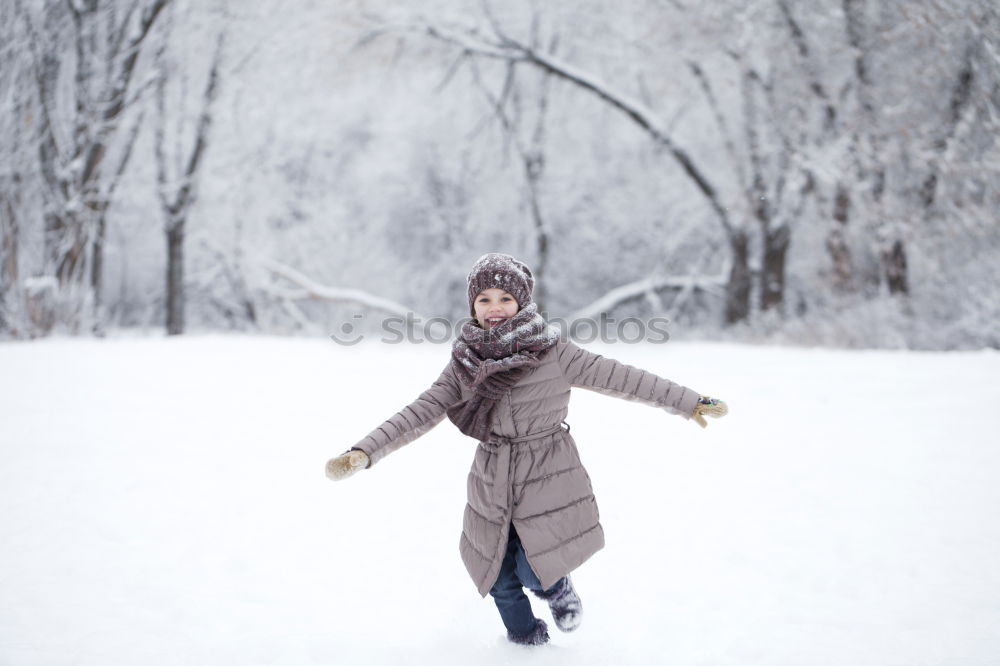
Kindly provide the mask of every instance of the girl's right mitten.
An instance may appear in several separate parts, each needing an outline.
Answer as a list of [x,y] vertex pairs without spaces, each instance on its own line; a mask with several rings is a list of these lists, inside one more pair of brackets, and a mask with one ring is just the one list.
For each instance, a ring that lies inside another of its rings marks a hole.
[[357,449],[353,449],[335,458],[329,460],[326,464],[326,476],[330,479],[335,481],[344,479],[361,469],[368,467],[369,463],[369,458],[365,452]]

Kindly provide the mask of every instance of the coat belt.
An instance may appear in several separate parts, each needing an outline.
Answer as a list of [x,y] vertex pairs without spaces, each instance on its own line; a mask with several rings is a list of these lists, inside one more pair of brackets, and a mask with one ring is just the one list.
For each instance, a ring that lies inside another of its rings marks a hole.
[[496,469],[493,481],[492,494],[493,501],[500,507],[511,508],[511,499],[510,494],[512,490],[510,481],[511,473],[511,445],[539,439],[556,433],[564,429],[568,433],[571,427],[564,422],[538,432],[516,437],[506,437],[493,434],[489,439],[480,443],[497,456]]

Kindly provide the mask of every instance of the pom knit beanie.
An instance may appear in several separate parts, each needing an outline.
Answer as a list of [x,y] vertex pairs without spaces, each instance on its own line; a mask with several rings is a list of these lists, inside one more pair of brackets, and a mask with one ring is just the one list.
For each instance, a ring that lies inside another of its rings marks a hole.
[[475,310],[474,303],[477,296],[483,291],[490,288],[499,288],[511,294],[517,302],[519,311],[532,302],[532,292],[534,284],[533,274],[528,266],[509,255],[498,253],[489,253],[478,258],[468,276],[468,299],[471,317],[475,318]]

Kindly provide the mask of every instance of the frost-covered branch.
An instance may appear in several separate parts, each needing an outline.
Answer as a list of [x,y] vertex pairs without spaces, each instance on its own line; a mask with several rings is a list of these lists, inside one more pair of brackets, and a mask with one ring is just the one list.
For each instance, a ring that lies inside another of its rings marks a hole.
[[742,191],[747,191],[746,175],[734,142],[732,133],[722,113],[719,101],[708,78],[703,69],[696,61],[688,60],[687,65],[698,82],[713,114],[713,118],[722,135],[725,148],[730,158],[732,166],[736,171],[737,177]]
[[434,25],[425,24],[419,28],[414,28],[436,39],[462,48],[466,53],[513,62],[524,62],[535,66],[596,96],[624,114],[638,125],[658,143],[664,147],[707,200],[726,232],[731,235],[734,230],[727,209],[721,200],[717,189],[685,150],[677,145],[662,127],[655,113],[640,101],[615,89],[610,85],[587,72],[527,45],[502,33],[498,34],[495,42],[482,37],[477,30],[469,28],[460,33]]
[[786,0],[777,0],[777,4],[784,18],[793,42],[800,57],[803,70],[808,79],[809,88],[824,105],[824,129],[829,132],[834,129],[837,117],[837,112],[821,80],[816,68],[816,64],[813,60],[806,36],[802,28],[793,15]]
[[302,290],[300,291],[287,293],[286,296],[297,299],[310,299],[340,303],[354,303],[370,309],[387,312],[396,316],[420,318],[412,309],[402,304],[358,289],[326,286],[315,281],[293,268],[272,259],[261,257],[258,261],[260,265],[272,273],[288,281]]
[[596,319],[603,313],[609,312],[619,305],[656,292],[669,289],[678,290],[702,290],[717,296],[724,296],[727,279],[723,276],[711,277],[689,275],[685,276],[655,277],[642,279],[613,289],[591,303],[570,315],[569,320],[588,319]]

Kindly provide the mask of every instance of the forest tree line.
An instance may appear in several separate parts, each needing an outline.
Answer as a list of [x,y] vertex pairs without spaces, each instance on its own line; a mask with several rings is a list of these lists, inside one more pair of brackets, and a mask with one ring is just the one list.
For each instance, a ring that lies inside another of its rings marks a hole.
[[111,328],[163,327],[171,334],[210,329],[316,333],[355,313],[417,312],[463,317],[464,273],[479,254],[497,249],[523,257],[538,275],[538,301],[554,316],[668,316],[677,328],[703,335],[829,344],[950,348],[1000,346],[1000,149],[1000,10],[987,0],[843,0],[825,5],[790,0],[702,3],[637,0],[612,8],[598,2],[436,2],[420,4],[381,1],[252,8],[224,0],[209,4],[178,0],[13,0],[0,6],[0,85],[4,104],[0,134],[0,336],[24,339],[58,333],[101,335]]

